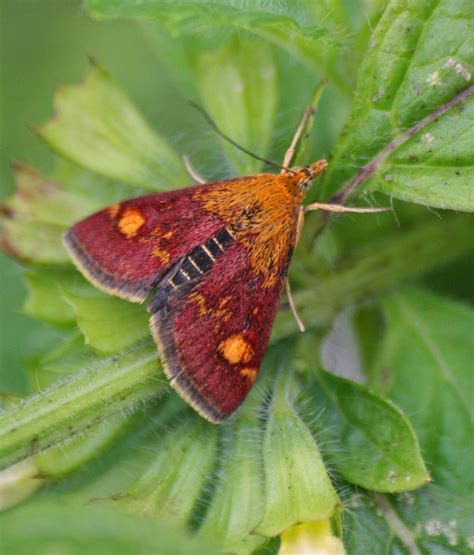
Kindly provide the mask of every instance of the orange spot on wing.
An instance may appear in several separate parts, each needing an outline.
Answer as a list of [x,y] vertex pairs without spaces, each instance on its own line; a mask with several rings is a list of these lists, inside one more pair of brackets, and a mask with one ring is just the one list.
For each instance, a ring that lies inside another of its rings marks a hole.
[[252,383],[255,381],[257,374],[257,369],[253,368],[245,368],[241,370],[240,369],[240,374],[248,378]]
[[131,238],[136,236],[140,228],[144,224],[146,220],[142,212],[136,208],[131,207],[127,207],[122,215],[119,220],[118,225],[120,232],[128,238]]
[[219,344],[219,349],[227,360],[232,364],[236,364],[241,362],[246,363],[250,362],[254,355],[254,351],[251,344],[247,341],[239,334],[233,334]]
[[[196,303],[198,307],[198,312],[200,317],[211,315],[224,321],[228,321],[232,315],[232,311],[224,306],[233,298],[229,296],[223,298],[219,303],[219,308],[217,309],[208,306],[205,296],[201,294],[196,292],[191,294],[189,298],[192,302]],[[216,329],[220,328],[218,325]]]
[[200,318],[201,317],[203,317],[211,313],[211,311],[206,305],[206,301],[205,297],[201,294],[197,293],[192,293],[189,297],[190,300],[194,302],[198,305],[198,310]]
[[222,308],[228,304],[231,301],[232,297],[230,296],[226,296],[220,301],[219,306],[221,308]]
[[115,218],[117,215],[120,209],[120,203],[115,203],[108,208],[108,212],[111,218]]
[[158,245],[157,245],[153,247],[152,252],[151,251],[152,256],[159,258],[159,259],[163,264],[167,264],[170,260],[170,256],[169,252],[163,249]]

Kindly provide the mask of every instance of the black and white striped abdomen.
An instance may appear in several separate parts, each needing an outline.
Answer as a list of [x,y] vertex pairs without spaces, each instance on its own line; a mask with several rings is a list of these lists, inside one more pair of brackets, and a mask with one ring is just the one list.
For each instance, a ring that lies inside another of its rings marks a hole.
[[210,238],[204,243],[195,247],[189,254],[179,260],[163,277],[157,285],[156,293],[147,308],[150,313],[154,313],[162,309],[172,297],[178,295],[185,290],[187,291],[198,283],[205,273],[209,271],[217,257],[221,255],[229,245],[234,242],[234,237],[227,228],[223,229]]

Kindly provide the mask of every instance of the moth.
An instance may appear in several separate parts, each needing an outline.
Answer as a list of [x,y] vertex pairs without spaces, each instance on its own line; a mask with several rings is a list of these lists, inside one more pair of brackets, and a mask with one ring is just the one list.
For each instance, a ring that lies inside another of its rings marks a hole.
[[312,204],[303,209],[303,200],[312,180],[327,168],[327,161],[321,160],[302,168],[288,168],[287,164],[293,156],[296,142],[305,127],[304,117],[278,174],[264,173],[209,183],[201,183],[191,187],[148,195],[114,204],[73,225],[64,235],[64,243],[75,265],[92,284],[102,291],[136,303],[147,302],[151,332],[158,348],[165,373],[174,389],[207,420],[216,423],[223,421],[237,410],[254,384],[266,349],[282,291],[286,283],[289,264],[301,231],[304,211],[322,208],[339,211],[373,211],[377,209],[352,209],[334,205]]

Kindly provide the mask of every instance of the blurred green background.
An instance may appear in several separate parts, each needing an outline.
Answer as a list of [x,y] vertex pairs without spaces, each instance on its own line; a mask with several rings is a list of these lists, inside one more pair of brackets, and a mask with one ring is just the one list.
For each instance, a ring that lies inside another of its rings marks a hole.
[[[14,190],[14,178],[10,162],[17,160],[47,172],[51,157],[47,147],[35,137],[33,129],[52,116],[52,98],[55,87],[62,83],[76,83],[82,79],[88,67],[88,59],[91,55],[109,70],[150,121],[158,128],[176,125],[175,111],[181,109],[176,100],[176,91],[169,79],[163,79],[161,62],[151,50],[139,27],[125,22],[95,22],[88,19],[79,0],[0,0],[1,110],[0,119],[0,199],[4,199]],[[55,333],[46,326],[22,314],[21,309],[25,294],[24,282],[20,279],[21,267],[0,252],[0,357],[1,361],[0,380],[0,391],[19,393],[26,391],[26,379],[22,369],[24,357],[38,350]],[[167,105],[167,110],[162,110],[162,105]]]

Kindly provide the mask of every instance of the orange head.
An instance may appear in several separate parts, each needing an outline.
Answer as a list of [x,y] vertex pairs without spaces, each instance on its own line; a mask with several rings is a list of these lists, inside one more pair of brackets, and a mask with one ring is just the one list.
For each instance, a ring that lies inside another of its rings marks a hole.
[[320,160],[302,168],[293,168],[288,171],[287,174],[293,183],[295,185],[296,185],[301,192],[306,192],[310,187],[311,181],[318,175],[325,171],[328,165],[327,160]]

